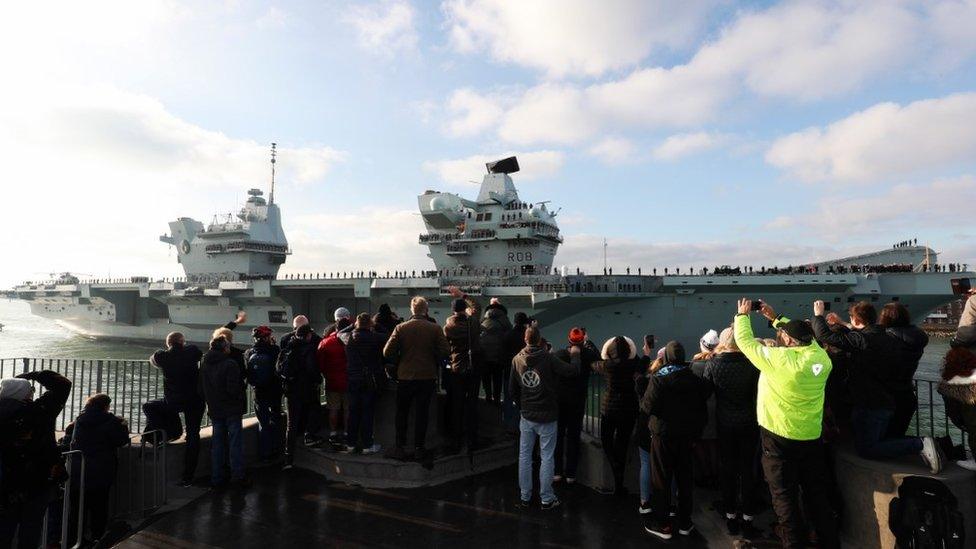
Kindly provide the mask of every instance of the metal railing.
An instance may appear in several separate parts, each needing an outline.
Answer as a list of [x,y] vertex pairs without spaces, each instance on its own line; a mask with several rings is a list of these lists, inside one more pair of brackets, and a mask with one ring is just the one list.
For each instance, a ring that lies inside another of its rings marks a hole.
[[[163,380],[161,371],[145,360],[96,359],[20,358],[0,358],[0,379],[15,376],[22,373],[43,370],[52,370],[72,380],[71,393],[62,413],[57,420],[56,427],[61,432],[81,412],[88,397],[96,393],[107,393],[112,399],[111,409],[114,413],[127,421],[132,432],[139,432],[145,427],[146,421],[141,405],[151,400],[163,398]],[[254,415],[254,404],[252,391],[247,391],[245,418]],[[207,426],[211,423],[205,414],[202,425]],[[39,388],[38,396],[43,393],[43,388]]]
[[[128,444],[118,449],[119,465],[110,498],[109,519],[122,517],[143,518],[167,503],[167,475],[166,444],[148,445],[145,438],[136,433],[130,436]],[[49,506],[44,518],[40,548],[44,548],[59,541],[63,547],[66,540],[76,539],[72,549],[80,548],[85,541],[86,477],[86,458],[80,450],[71,450],[62,453],[68,478],[64,483],[60,509],[55,505]],[[50,540],[52,518],[60,518],[60,540]],[[165,440],[165,432],[159,430],[149,432]],[[151,453],[146,450],[151,447]]]
[[[915,390],[918,398],[915,413],[907,433],[913,433],[917,436],[950,437],[954,444],[966,444],[966,432],[951,422],[946,414],[942,396],[937,392],[938,380],[919,378],[914,380]],[[589,390],[587,395],[583,425],[583,432],[598,438],[600,434],[600,403],[603,395],[605,382],[602,375],[590,373]]]

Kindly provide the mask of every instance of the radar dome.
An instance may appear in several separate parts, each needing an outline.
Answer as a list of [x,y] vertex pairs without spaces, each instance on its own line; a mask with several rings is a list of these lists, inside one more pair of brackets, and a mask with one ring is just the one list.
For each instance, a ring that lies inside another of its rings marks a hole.
[[530,215],[540,219],[545,217],[547,213],[545,209],[537,206],[538,207],[533,207],[530,211]]
[[454,196],[441,194],[433,198],[430,202],[430,209],[434,211],[439,211],[456,210],[459,205],[459,201]]

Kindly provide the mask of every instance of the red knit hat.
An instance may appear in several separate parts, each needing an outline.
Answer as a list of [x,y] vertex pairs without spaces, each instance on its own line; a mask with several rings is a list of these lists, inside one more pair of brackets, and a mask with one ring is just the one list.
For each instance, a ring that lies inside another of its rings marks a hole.
[[570,344],[582,344],[585,340],[586,335],[585,331],[577,327],[573,327],[570,331],[568,337]]

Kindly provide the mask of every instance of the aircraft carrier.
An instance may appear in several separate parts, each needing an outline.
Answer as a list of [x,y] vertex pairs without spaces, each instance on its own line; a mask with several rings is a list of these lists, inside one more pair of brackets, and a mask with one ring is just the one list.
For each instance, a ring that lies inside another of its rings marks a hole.
[[637,339],[646,333],[677,340],[694,349],[704,331],[729,325],[738,297],[760,298],[782,313],[799,318],[809,315],[815,298],[831,302],[832,310],[843,312],[851,301],[868,300],[880,305],[893,300],[905,304],[919,323],[932,310],[954,299],[953,287],[975,276],[970,272],[941,272],[935,250],[910,243],[862,255],[786,268],[722,269],[706,271],[632,271],[591,274],[552,268],[562,238],[557,223],[558,211],[552,211],[546,202],[521,201],[511,176],[520,169],[515,156],[487,164],[478,196],[473,201],[451,193],[427,191],[417,198],[425,229],[418,242],[427,248],[433,269],[421,272],[334,272],[325,264],[318,273],[281,276],[277,273],[291,253],[274,198],[274,158],[272,154],[272,184],[267,200],[260,189],[250,189],[244,207],[235,215],[206,224],[187,217],[174,220],[160,240],[174,247],[186,276],[178,279],[129,278],[120,280],[81,280],[67,272],[51,282],[20,284],[5,294],[28,302],[34,315],[52,319],[71,331],[90,337],[161,342],[168,332],[181,331],[192,341],[205,342],[214,328],[232,319],[240,309],[249,314],[243,330],[262,324],[272,327],[279,335],[289,331],[292,316],[305,313],[317,330],[332,322],[332,312],[341,305],[354,313],[374,311],[387,302],[401,317],[409,316],[409,300],[418,294],[430,299],[432,316],[442,321],[450,314],[452,288],[459,288],[478,301],[498,297],[511,313],[522,311],[538,320],[548,338],[559,342],[572,326],[583,326],[596,341],[621,333]]

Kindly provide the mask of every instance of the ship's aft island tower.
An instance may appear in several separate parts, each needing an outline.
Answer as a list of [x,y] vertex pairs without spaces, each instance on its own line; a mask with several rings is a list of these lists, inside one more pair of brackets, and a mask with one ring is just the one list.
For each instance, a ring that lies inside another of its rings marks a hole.
[[551,272],[554,258],[562,238],[555,220],[557,212],[550,212],[545,203],[526,203],[521,201],[510,175],[520,170],[515,156],[486,164],[488,173],[484,176],[476,202],[466,199],[455,194],[429,191],[418,197],[419,206],[427,231],[420,235],[420,244],[428,246],[430,256],[437,270],[453,274],[479,276],[509,276],[547,274]]
[[183,266],[188,282],[211,284],[224,280],[274,279],[290,251],[282,226],[280,210],[274,202],[274,170],[276,159],[276,144],[272,143],[271,160],[271,189],[266,201],[260,189],[253,188],[248,191],[248,198],[244,206],[236,215],[228,214],[222,218],[216,217],[206,228],[200,221],[184,217],[169,223],[170,234],[161,236],[160,241],[176,246],[179,261]]

